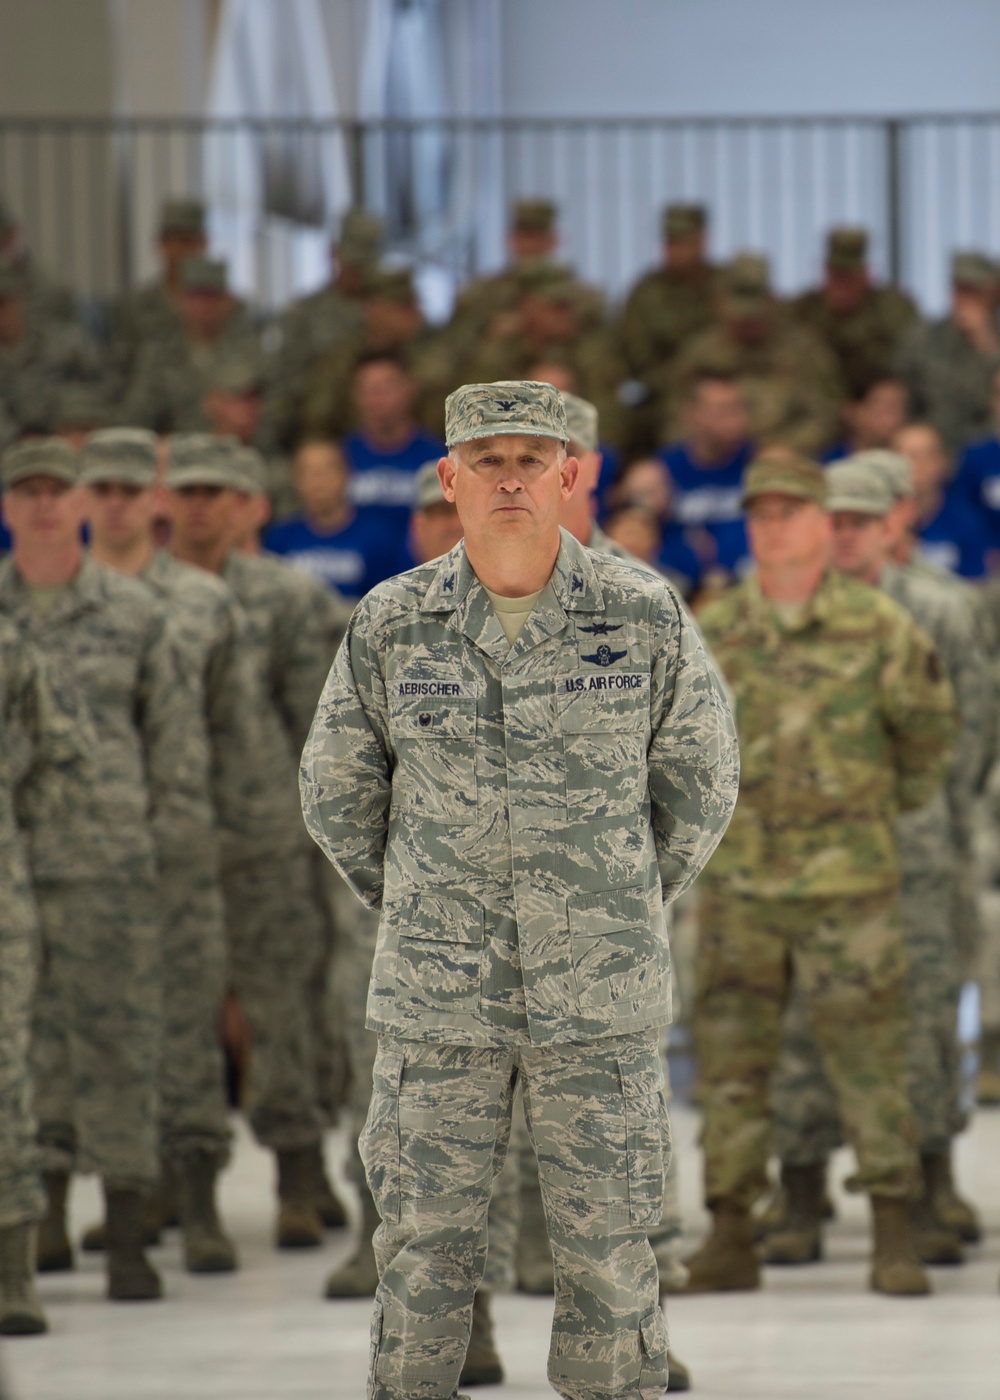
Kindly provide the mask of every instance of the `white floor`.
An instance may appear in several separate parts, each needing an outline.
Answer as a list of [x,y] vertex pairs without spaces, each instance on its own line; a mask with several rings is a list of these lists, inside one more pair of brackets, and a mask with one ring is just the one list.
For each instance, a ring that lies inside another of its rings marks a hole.
[[[240,1132],[234,1164],[223,1181],[223,1208],[241,1250],[242,1272],[228,1278],[196,1279],[181,1271],[176,1236],[154,1254],[167,1282],[163,1304],[111,1305],[104,1301],[101,1259],[81,1254],[78,1272],[40,1280],[52,1332],[44,1338],[11,1340],[4,1345],[5,1400],[310,1400],[360,1400],[364,1393],[369,1307],[366,1302],[325,1303],[320,1296],[324,1276],[351,1246],[343,1231],[324,1250],[291,1256],[272,1250],[271,1162]],[[671,1347],[692,1369],[697,1394],[724,1400],[1000,1400],[1000,1110],[981,1113],[962,1143],[958,1170],[963,1190],[980,1205],[988,1234],[961,1269],[935,1271],[936,1297],[894,1301],[866,1292],[867,1224],[866,1203],[837,1192],[839,1219],[829,1228],[828,1261],[805,1269],[770,1270],[761,1293],[670,1299]],[[504,1388],[480,1392],[486,1400],[539,1400],[551,1394],[544,1377],[551,1302],[512,1294],[495,1300],[499,1343],[509,1378]],[[674,1124],[692,1242],[701,1230],[696,1114],[677,1103]],[[97,1217],[97,1184],[83,1181],[76,1186],[71,1209],[75,1232]],[[847,1175],[849,1159],[836,1163],[835,1180]]]

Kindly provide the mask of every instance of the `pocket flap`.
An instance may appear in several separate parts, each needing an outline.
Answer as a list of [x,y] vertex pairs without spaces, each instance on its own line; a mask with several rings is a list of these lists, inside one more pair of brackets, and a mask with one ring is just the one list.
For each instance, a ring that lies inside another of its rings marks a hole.
[[641,1320],[640,1328],[643,1350],[648,1357],[657,1357],[666,1353],[668,1346],[668,1335],[665,1319],[661,1310],[657,1310]]
[[397,738],[410,739],[428,738],[441,739],[475,739],[477,697],[459,695],[447,698],[431,697],[420,697],[395,704],[391,714],[391,727]]
[[[642,673],[595,673],[569,679],[556,686],[560,728],[564,733],[617,732],[641,730],[649,721],[649,676]],[[568,683],[581,683],[582,689],[564,689]]]
[[650,915],[645,892],[641,885],[575,895],[568,898],[568,915],[570,931],[574,938],[585,937],[604,937],[611,933],[635,927],[647,927],[650,923]]
[[404,938],[481,946],[484,935],[484,909],[477,901],[421,892],[404,898],[394,908],[394,920],[400,938]]

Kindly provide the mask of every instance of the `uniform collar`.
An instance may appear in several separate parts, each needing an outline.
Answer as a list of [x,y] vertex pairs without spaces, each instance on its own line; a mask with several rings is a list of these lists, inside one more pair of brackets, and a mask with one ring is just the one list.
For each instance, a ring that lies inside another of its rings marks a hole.
[[781,622],[772,601],[762,594],[756,574],[749,574],[745,584],[749,613],[753,621],[777,631],[786,632],[802,632],[814,622],[826,622],[836,606],[836,600],[841,588],[841,577],[832,569],[827,569],[816,592],[806,604],[799,622],[790,626]]
[[84,551],[78,571],[60,593],[51,610],[42,618],[32,607],[29,589],[16,567],[12,556],[0,562],[0,609],[39,635],[82,613],[100,605],[107,596],[102,568]]

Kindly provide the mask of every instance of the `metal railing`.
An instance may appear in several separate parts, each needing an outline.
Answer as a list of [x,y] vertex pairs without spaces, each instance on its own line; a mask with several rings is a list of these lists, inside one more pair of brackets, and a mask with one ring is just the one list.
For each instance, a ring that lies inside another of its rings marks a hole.
[[352,199],[387,215],[390,249],[457,282],[502,262],[505,209],[518,196],[552,196],[560,206],[563,255],[614,300],[657,258],[659,210],[671,199],[702,200],[711,209],[713,257],[752,247],[769,254],[776,287],[789,292],[814,281],[820,269],[824,230],[838,221],[869,227],[874,272],[908,288],[930,309],[942,304],[947,290],[947,256],[955,246],[1000,251],[1000,113],[890,118],[546,119],[327,121],[0,118],[0,191],[17,212],[38,260],[87,297],[104,299],[153,271],[157,210],[167,195],[203,196],[211,207],[213,243],[233,264],[235,280],[266,311],[321,277],[325,245],[340,210]]

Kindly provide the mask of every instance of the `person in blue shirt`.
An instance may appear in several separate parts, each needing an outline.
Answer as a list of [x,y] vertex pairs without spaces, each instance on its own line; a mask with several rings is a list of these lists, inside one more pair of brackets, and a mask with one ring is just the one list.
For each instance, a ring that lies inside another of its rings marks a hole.
[[749,437],[749,417],[742,389],[734,375],[705,371],[694,376],[688,386],[682,408],[684,439],[663,449],[659,455],[668,470],[673,490],[672,517],[703,562],[703,567],[713,567],[735,576],[747,567],[748,551],[740,501],[740,483],[755,448]]
[[349,498],[349,468],[339,444],[325,439],[310,439],[299,445],[293,460],[293,485],[303,509],[302,514],[266,529],[262,541],[264,548],[277,554],[351,600],[358,600],[376,584],[408,567],[400,541],[383,527],[377,517],[356,512]]
[[825,465],[863,451],[888,448],[895,434],[906,421],[908,405],[908,389],[900,378],[885,372],[875,372],[852,384],[847,398],[840,409],[844,432],[840,440],[821,454],[819,460]]
[[949,455],[941,434],[930,423],[908,423],[895,436],[892,447],[910,461],[913,478],[915,519],[915,549],[927,562],[969,579],[980,579],[988,572],[992,545],[987,527],[978,513],[967,501],[946,492],[945,487],[950,475]]
[[954,479],[947,488],[947,497],[961,501],[974,509],[988,529],[992,547],[1000,550],[1000,370],[993,377],[991,399],[994,431],[991,436],[966,445]]
[[377,523],[398,549],[404,547],[410,513],[414,502],[416,473],[425,462],[447,454],[444,443],[425,434],[415,415],[418,383],[400,359],[390,353],[373,353],[362,359],[353,372],[352,389],[358,428],[341,442],[351,475],[350,498],[361,519]]

